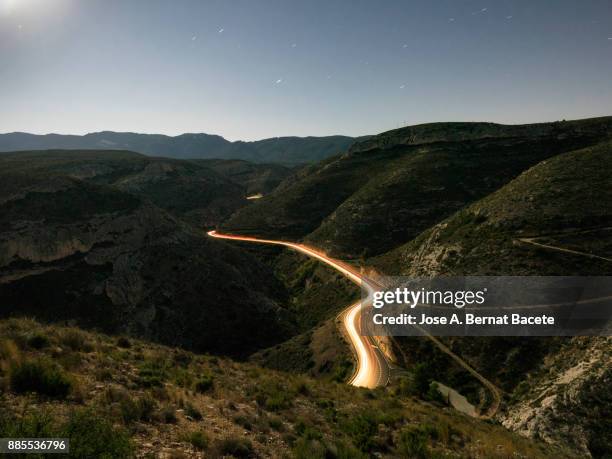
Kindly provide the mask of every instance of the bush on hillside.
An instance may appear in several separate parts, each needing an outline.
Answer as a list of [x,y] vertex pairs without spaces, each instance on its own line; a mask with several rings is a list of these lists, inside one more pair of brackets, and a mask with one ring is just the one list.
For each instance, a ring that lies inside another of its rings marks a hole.
[[62,399],[67,397],[72,387],[72,383],[70,379],[58,366],[47,360],[43,359],[34,359],[11,364],[10,373],[10,387],[14,392],[19,393],[35,392],[39,394],[54,398]]

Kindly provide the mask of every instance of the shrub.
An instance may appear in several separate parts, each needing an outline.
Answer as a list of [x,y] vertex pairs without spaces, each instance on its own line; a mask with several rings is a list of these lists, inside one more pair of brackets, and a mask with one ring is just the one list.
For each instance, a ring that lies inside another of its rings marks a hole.
[[72,387],[72,383],[68,376],[64,374],[62,370],[51,362],[41,359],[27,360],[20,363],[15,363],[11,366],[10,373],[10,385],[12,390],[17,393],[36,392],[42,395],[61,399],[66,397],[69,393]]
[[281,433],[284,429],[284,425],[282,421],[279,417],[275,416],[268,418],[268,423],[270,427],[271,428]]
[[102,394],[104,402],[110,404],[120,402],[125,399],[129,397],[129,393],[124,388],[108,385]]
[[43,349],[49,346],[50,342],[48,337],[44,334],[37,332],[28,337],[27,344],[30,348],[34,349],[39,350]]
[[253,453],[253,448],[252,444],[249,440],[245,438],[235,437],[228,437],[218,441],[216,445],[216,449],[220,455],[229,455],[233,456],[237,458],[246,458],[250,457]]
[[64,369],[69,370],[73,370],[80,367],[83,361],[82,355],[77,352],[67,351],[69,352],[64,352],[57,356],[56,360]]
[[92,352],[93,347],[87,338],[87,335],[82,331],[78,329],[74,328],[63,329],[60,335],[60,343],[74,351],[87,352]]
[[438,384],[434,382],[431,382],[425,398],[430,401],[444,405],[448,404],[445,398],[440,392]]
[[291,405],[291,398],[286,395],[288,394],[282,393],[276,393],[278,394],[269,395],[266,399],[264,405],[267,410],[276,412],[285,409],[289,408]]
[[322,439],[305,438],[303,437],[296,441],[292,449],[293,456],[297,459],[325,459],[329,458],[340,459],[367,459],[369,456],[357,450],[353,447],[343,442],[338,441],[331,445],[326,444]]
[[[14,341],[10,340],[0,340],[0,377],[4,376],[10,372],[10,368],[21,360],[21,356],[18,348]],[[3,377],[0,381],[0,391],[5,385],[5,381]]]
[[368,459],[369,455],[365,454],[344,442],[338,441],[330,448],[332,453],[328,453],[327,457],[332,457],[336,459]]
[[192,355],[186,352],[182,351],[178,351],[174,354],[173,359],[174,363],[184,368],[188,367],[192,360]]
[[0,411],[0,437],[11,438],[19,437],[26,438],[36,438],[65,437],[70,439],[70,456],[80,458],[94,458],[110,459],[131,457],[132,449],[129,437],[125,431],[114,428],[107,419],[99,417],[93,410],[80,410],[71,412],[66,422],[62,424],[57,423],[57,417],[46,411],[37,410],[31,413],[27,413],[19,419],[4,411]]
[[400,409],[388,407],[382,407],[376,416],[378,424],[382,424],[388,426],[392,426],[396,425],[400,423],[404,420],[404,412]]
[[195,390],[200,393],[205,393],[213,389],[214,385],[214,380],[212,376],[210,375],[204,375],[199,378],[195,385]]
[[156,402],[151,398],[146,396],[132,400],[129,396],[120,401],[120,407],[121,413],[124,423],[129,424],[135,421],[143,421],[147,422],[151,421],[153,413],[156,407]]
[[411,427],[403,430],[399,436],[397,448],[398,452],[404,457],[408,457],[416,459],[428,459],[430,456],[427,444],[427,434],[422,429]]
[[339,383],[343,383],[347,380],[350,375],[353,368],[353,361],[346,359],[344,359],[336,365],[331,376],[331,380]]
[[301,380],[294,385],[294,391],[299,394],[306,396],[310,395],[311,391],[308,385],[305,381]]
[[100,368],[96,368],[94,373],[97,381],[107,382],[113,380],[113,372],[107,367],[104,367]]
[[129,436],[125,431],[114,428],[108,420],[100,417],[92,410],[82,410],[72,413],[59,436],[70,438],[70,454],[72,457],[93,458],[124,458],[131,457],[132,447]]
[[255,394],[255,399],[258,404],[270,411],[278,411],[289,408],[291,406],[293,398],[293,393],[289,391],[276,381],[263,381],[260,385],[255,388],[256,396]]
[[412,378],[409,383],[405,388],[405,389],[409,395],[416,395],[423,398],[427,393],[430,387],[432,380],[432,371],[430,367],[427,363],[420,363],[415,365],[412,371]]
[[118,347],[126,349],[131,348],[131,344],[130,340],[126,337],[121,336],[121,337],[118,338],[116,343]]
[[26,438],[49,437],[53,437],[55,433],[53,422],[54,418],[47,410],[37,410],[31,413],[27,413],[19,419],[4,410],[0,410],[0,437],[7,438],[12,438],[19,437]]
[[160,421],[169,424],[173,424],[177,422],[176,411],[173,407],[167,406],[163,408],[162,408],[159,413],[159,417]]
[[19,360],[20,356],[20,352],[18,347],[13,340],[2,340],[0,343],[0,360],[10,362],[14,362]]
[[318,440],[314,440],[303,438],[299,438],[295,443],[292,450],[293,456],[296,459],[326,459],[327,455],[327,450],[325,446],[322,442]]
[[204,450],[208,448],[209,442],[209,438],[204,432],[200,431],[195,431],[187,434],[185,440],[194,446],[197,450]]
[[188,416],[197,421],[202,419],[203,417],[200,411],[190,403],[185,404],[185,412],[186,416]]
[[238,415],[233,418],[233,422],[247,430],[252,430],[253,426],[253,424],[252,420],[247,417],[242,415]]
[[374,446],[373,439],[378,430],[377,421],[371,413],[367,412],[363,412],[347,420],[342,424],[342,428],[353,441],[358,448],[363,451],[369,451]]
[[151,388],[152,387],[161,387],[166,378],[166,372],[164,366],[158,362],[148,361],[139,366],[139,370],[137,382],[141,387]]
[[186,369],[182,368],[174,368],[173,375],[172,379],[175,384],[180,387],[189,388],[193,386],[193,374]]

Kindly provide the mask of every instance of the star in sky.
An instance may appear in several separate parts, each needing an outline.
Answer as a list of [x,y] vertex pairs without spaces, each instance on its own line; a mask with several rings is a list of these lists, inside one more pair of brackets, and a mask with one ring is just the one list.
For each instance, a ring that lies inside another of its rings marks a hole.
[[224,28],[220,28],[218,31],[218,33],[223,33],[224,32]]
[[281,79],[277,79],[275,82],[276,85],[277,83],[277,85],[282,83],[283,82],[282,77]]

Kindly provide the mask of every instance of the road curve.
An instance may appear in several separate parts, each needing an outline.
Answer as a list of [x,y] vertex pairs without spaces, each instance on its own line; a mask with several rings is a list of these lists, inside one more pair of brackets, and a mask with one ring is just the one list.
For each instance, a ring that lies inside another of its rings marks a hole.
[[[343,311],[339,316],[343,323],[357,358],[357,367],[352,377],[347,383],[359,387],[373,388],[386,385],[390,380],[391,367],[385,355],[373,341],[373,337],[363,336],[359,333],[359,324],[362,302],[357,302]],[[383,285],[363,275],[352,266],[330,257],[319,251],[304,244],[236,235],[222,234],[214,230],[207,232],[208,236],[223,239],[278,245],[287,247],[317,259],[339,271],[355,283],[368,291],[368,297],[374,291],[384,289]],[[440,350],[446,354],[474,377],[490,392],[492,399],[487,410],[478,416],[483,419],[489,419],[494,417],[501,404],[501,391],[490,381],[478,372],[437,338],[427,333],[417,325],[414,325]]]
[[[373,341],[371,337],[360,335],[359,328],[362,302],[358,302],[345,309],[339,316],[345,328],[347,336],[352,344],[357,360],[356,370],[348,383],[354,386],[360,387],[373,388],[386,385],[390,377],[390,365],[385,355]],[[375,283],[364,276],[353,267],[336,259],[329,257],[323,253],[303,244],[275,240],[263,239],[247,236],[223,234],[213,230],[208,232],[208,236],[216,238],[284,246],[314,258],[336,269],[356,284],[364,288],[371,294],[375,289]]]

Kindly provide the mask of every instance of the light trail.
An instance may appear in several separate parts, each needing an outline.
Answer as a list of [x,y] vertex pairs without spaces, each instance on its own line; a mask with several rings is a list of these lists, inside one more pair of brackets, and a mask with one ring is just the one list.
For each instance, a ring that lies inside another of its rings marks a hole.
[[[372,343],[370,337],[363,336],[357,331],[363,302],[357,302],[349,307],[339,315],[355,352],[357,359],[356,371],[348,383],[358,387],[374,388],[387,385],[389,381],[391,369],[387,358],[380,348]],[[223,239],[278,245],[287,247],[317,259],[342,273],[355,283],[368,291],[368,299],[375,290],[385,289],[379,283],[366,277],[349,265],[330,257],[319,251],[303,244],[245,236],[222,234],[214,230],[207,233],[211,237]],[[479,381],[491,394],[493,399],[485,412],[478,416],[483,419],[491,419],[499,409],[501,402],[501,392],[496,386],[455,353],[437,338],[427,333],[419,325],[414,326],[439,349]]]
[[[371,343],[369,339],[359,333],[359,323],[362,303],[358,302],[350,306],[339,315],[355,352],[357,359],[356,371],[348,383],[354,386],[360,387],[373,388],[386,385],[389,379],[390,366],[383,352]],[[356,284],[366,289],[370,295],[375,289],[374,284],[351,266],[328,256],[323,253],[304,244],[266,239],[262,239],[246,236],[222,234],[213,230],[206,233],[211,237],[241,241],[285,246],[311,257],[315,258],[339,271]]]

